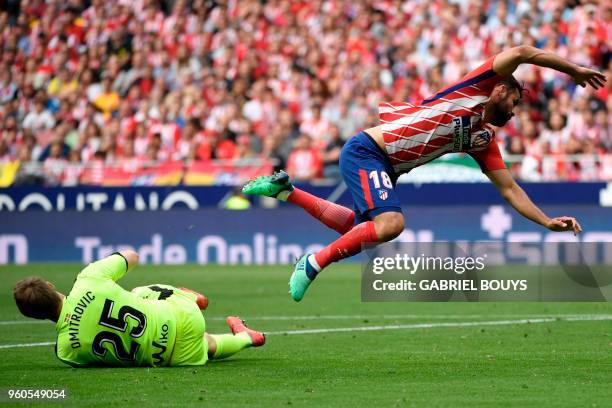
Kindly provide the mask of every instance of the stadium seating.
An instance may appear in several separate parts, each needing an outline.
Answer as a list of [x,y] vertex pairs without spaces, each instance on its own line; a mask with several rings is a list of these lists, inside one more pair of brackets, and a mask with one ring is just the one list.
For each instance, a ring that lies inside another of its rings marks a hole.
[[[219,177],[201,176],[201,169],[239,181],[242,176],[266,172],[272,167],[286,167],[301,179],[336,177],[337,147],[357,130],[377,123],[377,103],[386,100],[418,101],[457,79],[490,55],[519,44],[535,45],[604,71],[610,77],[610,8],[593,4],[515,1],[466,2],[376,1],[361,2],[259,1],[220,2],[214,9],[205,1],[100,1],[42,2],[9,1],[0,14],[0,65],[0,164],[12,171],[14,184],[152,184],[195,182],[214,183]],[[610,85],[597,91],[576,87],[567,75],[523,65],[515,74],[528,91],[513,123],[497,132],[498,141],[516,176],[524,180],[610,180],[612,146]],[[316,162],[317,171],[302,171]]]

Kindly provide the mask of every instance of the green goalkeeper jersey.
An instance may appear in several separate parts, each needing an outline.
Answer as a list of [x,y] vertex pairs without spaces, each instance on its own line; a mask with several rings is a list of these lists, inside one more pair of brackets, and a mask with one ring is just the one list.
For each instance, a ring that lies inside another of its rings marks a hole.
[[125,290],[116,283],[127,271],[127,261],[119,254],[115,254],[89,265],[79,273],[71,291],[64,301],[56,327],[57,335],[56,354],[60,360],[73,366],[97,365],[116,366],[165,366],[169,364],[176,338],[176,317],[169,304],[163,301],[143,299]]

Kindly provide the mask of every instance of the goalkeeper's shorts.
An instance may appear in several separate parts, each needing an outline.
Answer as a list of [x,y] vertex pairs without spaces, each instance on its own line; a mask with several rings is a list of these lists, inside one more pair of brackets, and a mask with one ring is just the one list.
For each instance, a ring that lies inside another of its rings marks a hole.
[[162,300],[168,302],[175,314],[176,318],[176,339],[169,366],[204,365],[208,359],[208,344],[204,337],[205,329],[205,320],[196,302],[196,295],[188,292],[183,291],[173,286],[161,284],[152,285],[134,288],[132,292],[142,298],[152,300]]

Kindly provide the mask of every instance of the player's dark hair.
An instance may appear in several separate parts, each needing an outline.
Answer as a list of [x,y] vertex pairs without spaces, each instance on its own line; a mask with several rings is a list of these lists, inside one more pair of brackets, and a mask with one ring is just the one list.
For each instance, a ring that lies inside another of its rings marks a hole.
[[60,296],[54,288],[50,287],[48,282],[38,277],[28,277],[17,282],[13,290],[14,298],[18,308],[22,314],[28,317],[39,319],[48,319],[55,320],[62,300]]
[[509,90],[513,90],[515,89],[519,91],[520,98],[521,97],[522,97],[525,90],[524,88],[513,75],[510,75],[506,77],[502,81],[498,82],[505,85]]

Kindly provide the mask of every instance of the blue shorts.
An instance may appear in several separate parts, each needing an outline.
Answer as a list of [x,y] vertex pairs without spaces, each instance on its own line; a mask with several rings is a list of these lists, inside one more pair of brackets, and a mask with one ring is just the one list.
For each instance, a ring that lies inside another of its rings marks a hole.
[[368,134],[362,131],[350,139],[343,147],[340,158],[340,168],[342,176],[353,198],[356,217],[356,223],[367,221],[384,212],[401,212],[401,205],[395,189],[397,177],[387,155]]

